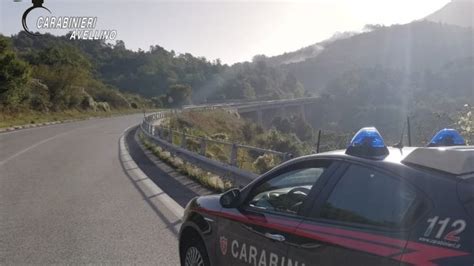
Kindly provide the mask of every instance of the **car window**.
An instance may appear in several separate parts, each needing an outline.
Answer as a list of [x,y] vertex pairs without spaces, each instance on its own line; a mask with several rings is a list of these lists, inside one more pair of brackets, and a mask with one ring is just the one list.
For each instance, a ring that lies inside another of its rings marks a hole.
[[250,207],[257,208],[270,211],[287,213],[292,214],[296,214],[304,202],[313,186],[327,168],[326,166],[322,167],[316,167],[297,169],[286,172],[276,176],[262,183],[253,189],[248,203]]
[[384,174],[362,166],[352,165],[341,178],[323,206],[320,215],[322,218],[345,222],[357,223],[367,225],[390,227],[396,227],[401,226],[408,211],[415,201],[416,197],[416,192],[400,182],[400,181]]

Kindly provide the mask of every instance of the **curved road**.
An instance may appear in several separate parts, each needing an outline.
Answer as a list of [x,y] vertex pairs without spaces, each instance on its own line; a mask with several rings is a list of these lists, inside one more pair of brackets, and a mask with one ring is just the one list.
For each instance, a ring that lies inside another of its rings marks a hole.
[[122,117],[90,120],[0,134],[0,264],[49,264],[54,263],[67,264],[102,263],[178,265],[177,242],[174,228],[161,218],[171,214],[164,209],[159,214],[149,206],[125,173],[119,161],[118,144],[119,138],[125,129],[132,125],[139,124],[142,114]]

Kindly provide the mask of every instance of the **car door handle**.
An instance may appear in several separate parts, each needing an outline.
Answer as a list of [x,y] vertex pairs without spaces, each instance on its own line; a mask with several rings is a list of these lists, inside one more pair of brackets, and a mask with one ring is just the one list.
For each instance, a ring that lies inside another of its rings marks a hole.
[[264,236],[272,240],[273,240],[281,242],[285,241],[285,237],[281,235],[277,234],[265,233]]
[[321,244],[309,243],[304,244],[300,245],[300,247],[307,249],[315,249],[323,247],[323,245]]

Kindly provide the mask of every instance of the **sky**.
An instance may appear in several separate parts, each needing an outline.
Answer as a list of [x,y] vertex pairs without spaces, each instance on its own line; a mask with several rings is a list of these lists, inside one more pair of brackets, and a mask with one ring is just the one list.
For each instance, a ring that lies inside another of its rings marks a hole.
[[[254,55],[261,54],[271,56],[293,51],[329,38],[336,32],[361,31],[366,24],[380,24],[387,25],[408,23],[426,16],[447,4],[450,0],[331,0],[295,1],[228,1],[160,1],[144,0],[134,1],[112,0],[45,0],[44,6],[48,7],[54,16],[97,16],[97,29],[117,30],[117,39],[124,40],[127,48],[135,50],[139,49],[148,50],[151,45],[159,45],[168,50],[173,50],[178,53],[190,53],[196,56],[203,56],[210,60],[220,59],[224,63],[230,64],[238,62],[251,60]],[[21,21],[22,13],[31,5],[31,1],[14,2],[14,0],[0,0],[0,33],[9,36],[22,30]],[[46,14],[36,10],[31,13],[28,22],[29,28],[35,28],[36,17]],[[53,34],[64,34],[57,30],[49,30]]]

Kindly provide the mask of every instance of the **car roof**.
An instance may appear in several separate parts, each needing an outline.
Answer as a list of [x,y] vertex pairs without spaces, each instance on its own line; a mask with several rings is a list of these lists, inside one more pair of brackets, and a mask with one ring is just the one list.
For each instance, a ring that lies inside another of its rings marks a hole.
[[397,163],[401,163],[403,159],[417,148],[415,147],[411,147],[397,148],[389,147],[388,150],[389,152],[387,156],[379,159],[372,159],[350,155],[346,154],[346,150],[338,150],[325,152],[317,154],[309,155],[301,158],[314,158],[327,157],[345,159],[368,162],[384,162]]
[[321,158],[323,157],[337,159],[343,159],[376,165],[393,164],[429,169],[445,173],[465,179],[467,178],[474,177],[474,146],[456,146],[452,147],[408,147],[400,148],[388,147],[388,156],[378,159],[370,159],[346,154],[346,150],[339,150],[310,155],[302,157],[303,160],[313,158]]
[[474,146],[454,146],[452,147],[431,147],[417,148],[402,161],[403,163],[421,166],[453,174],[462,178],[470,176],[474,173]]

